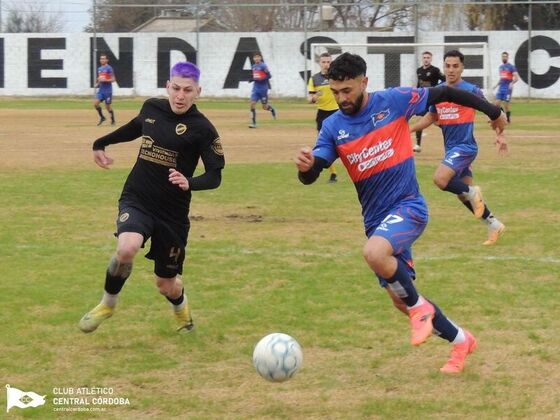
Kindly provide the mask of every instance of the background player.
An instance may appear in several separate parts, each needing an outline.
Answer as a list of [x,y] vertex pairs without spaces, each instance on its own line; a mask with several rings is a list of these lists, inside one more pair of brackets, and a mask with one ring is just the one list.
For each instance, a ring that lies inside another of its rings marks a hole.
[[113,69],[108,63],[109,61],[107,55],[103,54],[99,57],[100,65],[97,70],[97,77],[95,87],[97,87],[96,98],[93,104],[99,115],[100,119],[97,125],[101,125],[106,119],[100,106],[100,102],[105,102],[105,106],[111,118],[111,124],[114,125],[115,121],[114,113],[112,107],[112,83],[116,81]]
[[[473,177],[471,166],[477,156],[478,148],[474,135],[475,110],[453,103],[446,102],[433,105],[427,114],[410,128],[411,132],[424,128],[437,121],[442,130],[444,141],[445,155],[434,175],[434,183],[443,191],[447,191],[457,195],[458,199],[472,212],[487,225],[488,236],[483,245],[494,245],[506,227],[492,213],[484,202],[478,186],[473,186]],[[463,80],[461,76],[464,69],[464,55],[457,50],[447,51],[444,58],[445,85],[465,90],[484,98],[483,94],[479,87]],[[496,140],[501,152],[507,152],[507,145],[503,136],[499,135]]]
[[361,205],[367,239],[363,252],[365,260],[390,295],[396,307],[408,314],[411,325],[411,344],[421,345],[434,330],[439,335],[453,344],[451,357],[440,371],[447,373],[457,373],[463,370],[466,357],[476,348],[476,341],[472,334],[451,322],[435,304],[419,294],[413,282],[415,275],[411,247],[413,242],[421,235],[428,221],[427,206],[419,190],[407,123],[413,114],[425,113],[427,106],[446,101],[451,101],[479,109],[491,117],[493,128],[500,133],[507,123],[499,108],[470,93],[445,86],[434,88],[395,88],[373,93],[367,93],[366,63],[359,55],[343,53],[333,61],[328,74],[330,85],[341,111],[325,120],[313,151],[306,147],[301,149],[295,160],[300,181],[305,184],[313,183],[323,169],[340,157],[355,185]]
[[[329,81],[327,76],[329,67],[332,60],[330,53],[324,51],[319,58],[320,72],[313,75],[308,82],[308,102],[316,104],[317,109],[316,120],[317,131],[320,131],[324,120],[338,110],[338,105],[334,96],[330,88]],[[333,183],[337,182],[337,175],[334,163],[329,168],[330,177],[328,182]]]
[[260,101],[263,109],[271,112],[273,118],[276,119],[276,111],[268,102],[268,91],[270,88],[270,82],[271,74],[260,53],[256,52],[253,56],[252,75],[253,88],[252,88],[250,108],[251,112],[251,122],[248,128],[256,128],[256,103]]
[[[428,51],[424,51],[422,54],[422,64],[416,71],[418,81],[417,82],[417,87],[432,87],[437,85],[445,80],[444,77],[439,68],[432,65],[432,53]],[[422,129],[415,132],[416,138],[416,143],[413,148],[413,152],[421,152]]]
[[499,87],[496,93],[496,105],[501,106],[505,110],[508,123],[511,123],[511,113],[509,105],[511,100],[513,85],[519,80],[519,76],[516,67],[512,64],[508,62],[509,56],[508,52],[503,52],[501,57],[502,63],[499,67],[499,81],[493,88]]
[[[178,276],[182,273],[190,224],[188,215],[192,191],[217,188],[221,182],[221,171],[224,166],[223,152],[217,131],[207,118],[198,111],[194,102],[201,92],[199,81],[200,71],[193,63],[181,62],[173,66],[167,86],[168,99],[149,99],[145,101],[138,116],[122,127],[95,141],[93,145],[94,162],[102,168],[109,168],[113,160],[105,154],[105,146],[133,140],[142,136],[142,142],[136,162],[125,183],[119,202],[119,211],[117,219],[117,249],[108,266],[105,279],[104,294],[100,304],[83,316],[79,323],[79,328],[86,333],[94,331],[106,319],[112,316],[121,290],[132,270],[133,260],[140,249],[151,237],[151,246],[146,258],[153,260],[156,286],[172,305],[179,330],[189,331],[194,328],[182,281]],[[200,158],[206,171],[198,176],[192,177]]]

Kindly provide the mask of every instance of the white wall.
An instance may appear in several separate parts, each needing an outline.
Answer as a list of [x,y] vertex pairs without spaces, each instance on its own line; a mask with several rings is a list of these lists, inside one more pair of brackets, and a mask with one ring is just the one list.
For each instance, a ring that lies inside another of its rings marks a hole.
[[[260,49],[273,75],[271,97],[303,97],[306,90],[300,72],[306,69],[316,70],[311,60],[306,60],[300,51],[305,38],[303,33],[288,32],[281,33],[199,33],[199,53],[198,63],[202,71],[201,85],[205,96],[228,97],[246,97],[250,95],[251,84],[245,81],[233,86],[224,86],[228,74],[245,78],[251,65],[248,59],[254,49]],[[0,36],[0,95],[90,95],[94,92],[90,82],[91,63],[90,34],[4,34]],[[153,96],[165,92],[157,86],[158,65],[168,70],[169,63],[158,63],[158,40],[162,38],[176,38],[189,44],[196,50],[197,36],[193,33],[121,33],[97,35],[107,44],[115,59],[110,63],[117,68],[117,81],[124,80],[124,73],[130,72],[131,87],[115,86],[115,95],[130,95]],[[533,33],[533,51],[531,55],[531,65],[534,71],[531,95],[536,98],[560,98],[560,31],[540,31]],[[499,32],[437,33],[422,34],[419,42],[443,43],[448,36],[487,36],[489,48],[489,68],[492,86],[497,79],[497,71],[502,50],[510,52],[510,61],[517,65],[522,73],[523,61],[522,46],[527,40],[527,32]],[[40,60],[57,60],[56,69],[43,69],[38,73],[40,78],[55,78],[65,81],[66,87],[32,87],[29,72],[32,66],[43,65],[30,62],[30,40],[51,40],[56,38],[65,45],[59,49],[41,49]],[[407,33],[325,32],[308,34],[308,38],[317,37],[328,37],[339,43],[367,43],[369,37],[411,37]],[[370,88],[377,89],[385,87],[384,76],[384,55],[366,56],[371,81]],[[400,56],[401,64],[400,85],[408,85],[415,83],[414,69],[418,66],[414,54],[408,53]],[[124,38],[131,38],[132,49],[129,53],[132,65],[119,65],[123,52],[119,50],[119,41]],[[527,96],[529,92],[527,81],[521,80],[515,87],[514,96]],[[442,53],[434,48],[434,64],[441,67]],[[171,53],[171,64],[178,60],[183,60],[185,55],[177,51]],[[241,64],[232,69],[236,55]],[[103,45],[98,51],[106,52]]]

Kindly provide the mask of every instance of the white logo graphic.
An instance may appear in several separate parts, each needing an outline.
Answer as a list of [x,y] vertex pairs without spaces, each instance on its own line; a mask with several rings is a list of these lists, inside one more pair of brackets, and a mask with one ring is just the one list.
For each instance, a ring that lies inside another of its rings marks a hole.
[[457,152],[454,152],[452,155],[445,159],[445,161],[451,164],[453,164],[453,159],[457,158],[457,157],[461,156],[461,154]]
[[31,391],[29,392],[22,391],[7,384],[6,386],[7,392],[7,413],[13,407],[17,407],[22,408],[37,407],[45,404],[45,399],[46,395],[41,396],[36,393]]
[[338,134],[337,140],[341,140],[349,137],[349,132],[348,134],[345,130],[341,129],[340,131],[339,129],[339,136]]
[[399,223],[403,221],[404,219],[400,216],[392,214],[388,214],[378,227],[377,229],[385,231],[389,230],[388,229],[387,225]]

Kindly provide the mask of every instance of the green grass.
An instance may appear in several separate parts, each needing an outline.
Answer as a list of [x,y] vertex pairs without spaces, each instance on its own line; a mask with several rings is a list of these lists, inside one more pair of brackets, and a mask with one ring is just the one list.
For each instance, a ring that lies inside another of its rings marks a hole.
[[[430,207],[431,223],[413,248],[420,290],[436,302],[452,319],[476,333],[481,347],[469,358],[466,372],[454,378],[438,374],[450,347],[435,337],[418,349],[408,345],[408,321],[394,309],[360,255],[364,240],[359,208],[353,187],[344,172],[336,186],[327,184],[325,175],[313,186],[302,186],[296,179],[293,164],[228,164],[220,189],[194,193],[191,211],[193,220],[184,277],[198,330],[190,335],[176,335],[169,306],[153,285],[151,262],[138,256],[132,276],[124,288],[116,314],[94,333],[86,336],[77,329],[77,320],[100,299],[105,268],[115,246],[113,234],[117,200],[129,169],[0,169],[0,308],[0,374],[6,384],[48,396],[44,407],[10,410],[9,418],[209,418],[423,418],[554,418],[560,403],[556,387],[560,379],[558,299],[560,288],[558,165],[559,143],[542,143],[527,136],[517,147],[531,152],[514,154],[506,160],[479,158],[475,173],[492,210],[508,225],[507,233],[494,248],[481,247],[486,231],[453,197],[434,188],[431,179],[436,162],[418,159],[418,177]],[[259,378],[251,364],[252,348],[261,337],[275,330],[293,335],[304,348],[304,366],[294,379],[284,384],[270,384]],[[130,398],[130,406],[106,406],[106,412],[53,412],[53,387],[104,387],[113,387],[115,396]],[[35,106],[41,100],[14,104]],[[5,393],[0,393],[0,405],[5,404]]]

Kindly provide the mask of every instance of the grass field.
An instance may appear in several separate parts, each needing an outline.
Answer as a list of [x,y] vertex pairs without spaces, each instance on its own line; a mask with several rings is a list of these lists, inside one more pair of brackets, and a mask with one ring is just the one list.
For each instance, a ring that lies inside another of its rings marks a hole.
[[[278,102],[279,121],[259,110],[259,129],[249,131],[246,101],[202,101],[200,105],[222,135],[227,163],[220,189],[193,193],[191,233],[184,277],[197,328],[191,335],[177,335],[168,303],[153,286],[151,262],[137,257],[134,271],[124,288],[116,314],[94,333],[86,336],[77,329],[78,319],[100,300],[106,265],[115,247],[113,233],[117,199],[137,152],[138,142],[112,146],[106,150],[115,160],[115,168],[104,172],[91,162],[91,142],[112,128],[95,126],[97,119],[88,99],[0,99],[0,308],[0,376],[6,385],[48,396],[46,405],[28,409],[12,408],[5,418],[262,418],[313,419],[410,418],[529,419],[558,418],[560,371],[560,320],[557,300],[560,295],[560,200],[557,187],[560,183],[560,102],[514,103],[512,124],[508,130],[511,152],[506,158],[496,155],[490,131],[480,116],[477,133],[481,151],[473,169],[491,210],[507,225],[507,232],[495,247],[482,247],[487,231],[451,194],[440,192],[430,180],[443,152],[438,128],[427,129],[423,152],[417,156],[417,173],[432,216],[427,229],[414,248],[420,290],[439,304],[453,320],[471,330],[479,340],[479,349],[470,357],[464,374],[448,377],[437,371],[447,358],[450,346],[435,336],[418,349],[408,345],[408,322],[391,304],[360,256],[364,240],[360,211],[352,184],[340,164],[338,185],[327,184],[325,175],[312,187],[299,184],[292,159],[299,147],[314,144],[314,108],[301,102]],[[263,335],[278,330],[294,336],[304,348],[304,365],[294,379],[284,384],[267,383],[256,374],[251,363],[252,348]],[[54,397],[75,397],[80,387],[109,387],[113,397],[128,398],[130,405],[54,404]],[[117,122],[124,123],[134,116],[141,102],[116,99]],[[101,409],[105,411],[54,411],[64,409]],[[0,406],[6,402],[6,394],[0,391]]]

